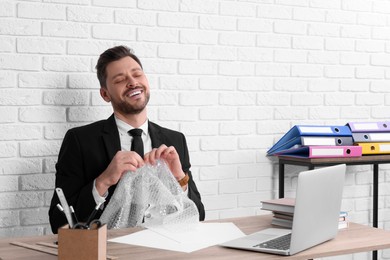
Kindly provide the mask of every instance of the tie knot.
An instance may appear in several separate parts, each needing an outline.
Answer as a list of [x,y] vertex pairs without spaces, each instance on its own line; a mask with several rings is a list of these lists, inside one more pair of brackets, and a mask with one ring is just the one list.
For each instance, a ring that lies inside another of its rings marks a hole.
[[134,128],[134,129],[128,131],[129,134],[134,137],[137,136],[141,136],[143,131],[143,130],[138,128]]

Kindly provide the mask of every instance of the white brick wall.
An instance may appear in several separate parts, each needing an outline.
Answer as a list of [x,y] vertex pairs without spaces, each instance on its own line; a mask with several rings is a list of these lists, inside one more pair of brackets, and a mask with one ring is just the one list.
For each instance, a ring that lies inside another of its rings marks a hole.
[[[67,129],[107,117],[111,114],[111,107],[100,98],[94,68],[98,55],[107,48],[120,44],[128,45],[140,56],[152,86],[152,96],[149,108],[149,117],[162,125],[182,131],[187,135],[194,175],[202,195],[208,219],[260,214],[259,201],[275,196],[277,187],[277,168],[265,155],[265,151],[294,124],[343,124],[349,121],[390,120],[390,88],[390,2],[382,0],[264,0],[260,1],[222,0],[112,0],[47,0],[43,1],[11,0],[0,0],[0,237],[43,234],[49,233],[47,211],[54,186],[54,167],[61,142]],[[371,167],[350,167],[343,203],[352,220],[367,224],[371,222]],[[382,166],[380,185],[380,226],[390,228],[389,212],[390,190],[387,186],[389,166]],[[287,167],[286,186],[290,194],[294,189],[296,172],[304,168]],[[381,257],[390,258],[390,253],[384,253]]]

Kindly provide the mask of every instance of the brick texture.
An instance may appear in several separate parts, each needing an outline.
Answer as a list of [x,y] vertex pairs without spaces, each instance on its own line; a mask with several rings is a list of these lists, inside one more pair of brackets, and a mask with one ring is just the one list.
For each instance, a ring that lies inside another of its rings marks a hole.
[[[277,196],[277,168],[264,154],[293,124],[331,124],[351,121],[390,120],[390,83],[390,5],[387,1],[371,0],[232,1],[220,0],[140,0],[136,1],[68,0],[24,1],[0,0],[0,237],[50,234],[47,211],[54,188],[55,165],[62,140],[67,129],[108,117],[112,112],[111,106],[101,99],[94,68],[99,54],[107,48],[121,44],[130,46],[141,59],[152,88],[148,117],[161,125],[182,131],[187,136],[193,173],[205,204],[207,219],[234,217],[265,213],[259,210],[261,200]],[[369,225],[372,193],[370,167],[349,167],[342,208],[349,211],[350,220]],[[389,167],[382,166],[380,176],[380,227],[390,228],[390,192],[387,184]],[[286,189],[288,195],[294,195],[296,173],[304,169],[297,167],[287,168]],[[390,254],[385,251],[380,257],[389,260]]]

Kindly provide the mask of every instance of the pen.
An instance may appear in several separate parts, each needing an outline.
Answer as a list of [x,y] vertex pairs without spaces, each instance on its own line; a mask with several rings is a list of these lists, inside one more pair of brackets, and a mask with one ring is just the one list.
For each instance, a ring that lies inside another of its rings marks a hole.
[[[66,214],[63,207],[62,208],[61,204],[57,203],[59,204],[56,205],[57,207],[64,215],[66,218]],[[70,225],[68,222],[69,226],[70,226]]]
[[64,210],[62,206],[60,206],[62,205],[58,203],[57,205],[56,205],[59,210],[63,213],[64,213]]
[[76,223],[78,223],[79,222],[74,210],[73,206],[68,207],[70,208],[70,211]]
[[55,190],[57,195],[59,199],[60,204],[62,208],[62,212],[64,213],[66,218],[70,228],[74,226],[74,222],[72,218],[68,204],[65,196],[62,189],[58,187]]
[[91,222],[99,209],[102,203],[98,203],[94,209],[91,213],[87,220],[86,224],[87,228]]

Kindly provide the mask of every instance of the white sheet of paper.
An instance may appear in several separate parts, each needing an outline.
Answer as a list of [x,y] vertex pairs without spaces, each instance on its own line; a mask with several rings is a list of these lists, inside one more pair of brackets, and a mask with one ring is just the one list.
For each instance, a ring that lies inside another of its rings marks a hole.
[[142,246],[162,249],[189,253],[198,250],[221,243],[241,237],[245,235],[239,228],[232,223],[228,222],[229,223],[199,223],[196,228],[188,231],[178,232],[172,232],[161,227],[159,228],[148,229],[120,237],[108,240],[108,241],[113,242]]

